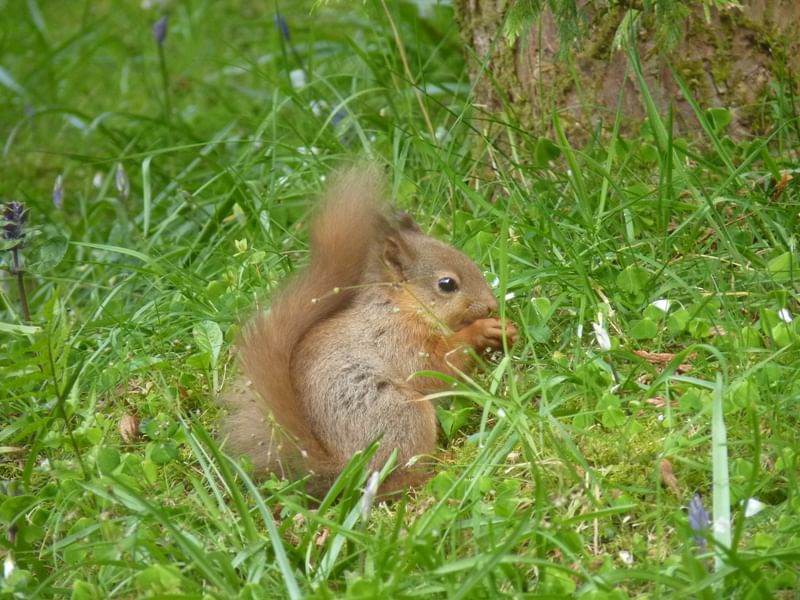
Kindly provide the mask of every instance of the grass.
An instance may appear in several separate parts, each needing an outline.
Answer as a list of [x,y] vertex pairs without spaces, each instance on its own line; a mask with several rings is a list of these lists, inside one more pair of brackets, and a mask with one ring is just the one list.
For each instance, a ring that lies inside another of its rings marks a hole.
[[[636,135],[608,123],[597,138],[575,148],[554,113],[552,139],[535,139],[500,117],[484,115],[469,105],[470,87],[452,14],[446,6],[421,17],[413,4],[281,8],[289,36],[276,27],[274,8],[201,0],[172,5],[163,48],[151,36],[160,12],[135,2],[9,3],[4,9],[0,79],[2,151],[0,196],[29,206],[26,281],[32,321],[23,322],[15,277],[9,272],[0,284],[0,512],[3,598],[476,597],[579,594],[584,597],[796,597],[800,574],[798,260],[797,124],[784,96],[774,101],[775,133],[770,137],[734,141],[724,134],[725,110],[695,106],[702,123],[699,139],[678,138],[653,105]],[[242,317],[305,259],[305,218],[325,176],[346,159],[367,154],[391,168],[392,195],[431,233],[464,249],[484,268],[504,302],[501,311],[520,326],[521,339],[511,353],[456,389],[441,405],[442,451],[430,460],[437,476],[397,503],[362,509],[365,457],[357,457],[337,484],[339,495],[314,508],[290,481],[251,482],[246,467],[221,455],[213,439],[220,411],[213,398],[237,370],[230,351]],[[687,508],[696,495],[715,519],[714,527],[692,529]],[[597,346],[592,322],[609,332],[610,351]],[[63,176],[63,205],[53,206],[53,185]],[[765,505],[757,515],[745,516],[749,498]]]

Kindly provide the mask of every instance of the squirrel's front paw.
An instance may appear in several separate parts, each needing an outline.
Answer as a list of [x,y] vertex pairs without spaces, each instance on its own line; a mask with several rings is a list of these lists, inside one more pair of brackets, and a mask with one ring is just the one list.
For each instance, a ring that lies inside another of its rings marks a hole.
[[[492,318],[479,319],[458,332],[459,338],[465,343],[480,352],[488,348],[493,349],[502,349],[503,328],[500,319],[492,317]],[[515,343],[517,336],[517,331],[515,326],[507,320],[505,330],[509,347]]]

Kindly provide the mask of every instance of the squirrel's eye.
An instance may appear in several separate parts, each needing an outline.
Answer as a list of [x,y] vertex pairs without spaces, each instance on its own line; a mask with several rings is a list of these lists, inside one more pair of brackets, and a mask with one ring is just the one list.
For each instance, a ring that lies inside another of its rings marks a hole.
[[438,280],[438,285],[439,289],[444,292],[453,292],[458,289],[458,285],[455,279],[450,277],[444,277]]

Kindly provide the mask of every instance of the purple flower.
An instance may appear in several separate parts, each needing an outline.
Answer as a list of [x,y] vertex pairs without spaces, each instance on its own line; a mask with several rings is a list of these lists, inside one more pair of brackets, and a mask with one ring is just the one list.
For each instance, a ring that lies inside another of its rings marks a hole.
[[2,215],[2,224],[3,238],[12,242],[16,241],[20,242],[13,246],[10,250],[17,250],[23,247],[25,234],[24,230],[24,226],[27,220],[28,211],[21,202],[14,201],[10,201],[3,206]]
[[688,517],[690,526],[695,540],[701,551],[705,551],[707,546],[706,537],[710,523],[710,517],[704,506],[700,495],[696,494],[689,503],[688,510]]
[[291,40],[288,24],[283,16],[279,14],[275,14],[274,21],[276,28],[280,31],[281,35],[287,42]]
[[156,42],[160,46],[162,46],[164,42],[167,35],[167,31],[168,17],[165,15],[160,18],[153,26],[153,36]]
[[55,207],[60,210],[63,206],[64,192],[64,186],[63,175],[59,174],[56,178],[54,184],[52,194],[52,200]]

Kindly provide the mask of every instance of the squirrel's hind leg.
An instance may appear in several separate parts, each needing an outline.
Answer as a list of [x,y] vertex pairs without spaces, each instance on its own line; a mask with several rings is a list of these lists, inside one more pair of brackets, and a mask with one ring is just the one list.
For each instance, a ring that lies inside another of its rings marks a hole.
[[393,451],[397,449],[397,466],[382,485],[379,491],[381,495],[393,494],[407,488],[423,484],[431,475],[421,464],[406,465],[415,456],[432,453],[435,449],[437,434],[437,421],[434,408],[431,402],[413,391],[392,386],[392,390],[386,390],[371,408],[381,425],[378,429],[383,431],[379,450],[370,462],[370,469],[379,469],[383,467]]
[[229,412],[222,422],[221,440],[223,450],[232,456],[247,455],[253,463],[255,476],[260,479],[272,472],[282,478],[296,478],[304,474],[304,460],[296,441],[276,424],[271,416],[265,412],[264,402],[245,378],[239,378],[231,386],[222,399]]

